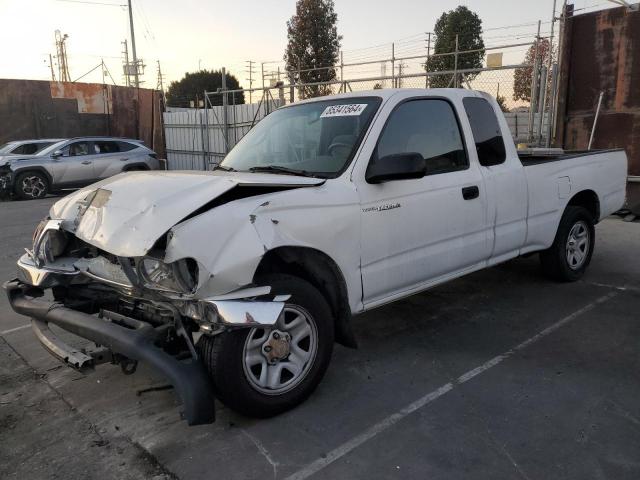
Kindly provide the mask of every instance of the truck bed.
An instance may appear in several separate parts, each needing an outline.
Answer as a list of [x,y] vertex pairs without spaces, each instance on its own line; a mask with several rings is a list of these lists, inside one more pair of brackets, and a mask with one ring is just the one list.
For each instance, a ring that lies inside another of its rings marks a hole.
[[546,163],[555,162],[574,158],[613,152],[620,151],[623,149],[605,149],[603,150],[580,150],[564,151],[561,153],[552,150],[548,152],[540,151],[542,152],[518,152],[518,156],[524,167]]

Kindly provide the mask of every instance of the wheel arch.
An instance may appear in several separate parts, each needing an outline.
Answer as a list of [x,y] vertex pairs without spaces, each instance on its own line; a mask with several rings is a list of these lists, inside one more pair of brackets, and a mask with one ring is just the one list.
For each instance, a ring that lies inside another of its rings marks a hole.
[[575,194],[568,202],[567,206],[579,206],[588,210],[592,216],[595,225],[599,222],[601,213],[600,206],[600,201],[598,196],[594,190],[586,189]]
[[357,343],[351,327],[351,312],[348,300],[347,285],[343,275],[335,261],[323,252],[309,247],[287,246],[281,246],[265,252],[254,274],[254,280],[267,273],[287,273],[305,279],[320,291],[328,302],[334,316],[335,336],[336,342],[351,348],[357,348]]
[[130,164],[124,166],[122,170],[123,172],[134,171],[145,171],[150,170],[149,166],[146,164],[142,162],[139,162]]
[[49,172],[45,168],[41,166],[26,166],[13,170],[14,183],[17,177],[22,174],[36,171],[34,172],[42,173],[46,178],[49,184],[49,188],[53,187],[54,183],[53,178]]

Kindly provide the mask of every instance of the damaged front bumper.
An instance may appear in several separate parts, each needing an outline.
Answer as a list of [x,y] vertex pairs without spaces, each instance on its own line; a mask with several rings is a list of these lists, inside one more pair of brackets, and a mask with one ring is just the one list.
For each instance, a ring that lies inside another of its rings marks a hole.
[[[203,328],[204,332],[214,331],[217,327],[267,327],[275,324],[282,312],[288,296],[271,296],[265,301],[255,300],[256,298],[269,297],[270,287],[260,287],[244,289],[215,297],[200,299],[173,299],[173,302],[181,313],[196,320]],[[57,259],[53,262],[42,266],[36,265],[30,254],[26,253],[17,261],[17,267],[19,280],[27,285],[44,289],[59,286],[66,286],[79,279],[96,281],[127,291],[133,289],[132,285],[115,282],[111,279],[102,278],[88,270],[79,270],[74,267],[73,259],[65,258]]]
[[57,303],[37,298],[43,295],[44,291],[15,280],[3,284],[12,308],[18,313],[31,317],[38,337],[51,352],[67,363],[80,361],[85,368],[89,362],[87,355],[66,345],[53,336],[48,329],[48,324],[54,324],[65,330],[103,346],[114,352],[133,360],[146,362],[166,377],[175,389],[182,402],[184,410],[183,416],[191,426],[215,421],[213,387],[208,375],[201,363],[196,361],[184,362],[178,360],[154,345],[155,331],[151,326],[142,322],[131,323],[127,326],[67,308]]
[[[59,258],[47,263],[36,262],[29,251],[17,263],[19,279],[4,283],[11,307],[18,313],[32,318],[32,328],[41,344],[54,356],[73,368],[87,370],[104,361],[92,351],[75,349],[64,343],[48,326],[52,324],[98,345],[97,352],[124,366],[129,362],[145,362],[164,375],[175,389],[183,404],[183,416],[191,426],[214,421],[213,385],[193,346],[200,335],[215,335],[231,329],[259,327],[268,328],[275,324],[283,313],[287,296],[270,296],[270,287],[253,287],[206,299],[186,298],[144,298],[149,292],[133,292],[131,285],[119,285],[101,278],[87,270],[79,270],[73,258]],[[60,288],[65,292],[90,285],[102,285],[119,298],[130,301],[134,299],[152,304],[169,306],[174,318],[168,323],[143,321],[139,316],[123,315],[114,310],[100,306],[98,293],[95,299],[97,307],[86,313],[67,301],[66,297],[55,297],[62,302],[47,301],[42,298],[46,290]],[[162,335],[166,335],[167,327],[186,340],[191,354],[186,361],[163,348]]]

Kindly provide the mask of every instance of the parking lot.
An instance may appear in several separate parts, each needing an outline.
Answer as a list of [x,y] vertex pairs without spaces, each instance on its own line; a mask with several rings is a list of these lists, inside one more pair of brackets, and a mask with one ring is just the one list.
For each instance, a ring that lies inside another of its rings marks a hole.
[[[597,244],[590,269],[579,283],[554,284],[540,275],[537,257],[519,259],[458,280],[355,318],[353,323],[361,348],[352,350],[337,346],[327,375],[315,394],[297,409],[267,421],[244,418],[219,405],[216,424],[189,428],[178,416],[179,407],[171,389],[153,389],[166,384],[142,365],[134,376],[123,376],[118,368],[103,364],[88,376],[59,365],[38,343],[25,318],[13,313],[2,295],[0,308],[0,478],[181,478],[264,478],[285,479],[324,478],[535,479],[640,478],[640,225],[611,217],[597,226]],[[0,279],[13,278],[15,260],[30,243],[32,231],[56,198],[32,201],[0,203]]]

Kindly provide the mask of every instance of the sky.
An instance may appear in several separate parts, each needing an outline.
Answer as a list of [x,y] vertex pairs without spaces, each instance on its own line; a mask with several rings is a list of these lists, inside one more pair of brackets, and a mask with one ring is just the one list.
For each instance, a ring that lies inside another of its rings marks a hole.
[[[244,0],[240,2],[212,0],[132,0],[138,56],[147,64],[143,85],[154,89],[157,84],[157,63],[159,59],[166,84],[200,68],[218,69],[224,66],[238,77],[243,87],[248,87],[246,60],[254,60],[257,77],[263,61],[267,71],[276,69],[281,61],[286,43],[286,22],[295,11],[296,0]],[[0,78],[14,78],[50,80],[49,54],[55,55],[54,33],[56,29],[68,35],[67,52],[71,79],[75,80],[104,61],[115,82],[122,85],[122,41],[129,38],[129,18],[125,0],[0,0],[0,44],[2,48]],[[334,0],[345,59],[352,62],[390,57],[390,42],[397,42],[396,54],[415,55],[426,50],[426,32],[431,31],[441,13],[458,7],[459,3],[445,0]],[[554,0],[468,0],[463,3],[482,17],[486,45],[529,42],[535,34],[537,20],[543,20],[542,33],[548,35]],[[605,0],[574,0],[575,8],[589,11],[612,6]],[[506,51],[504,62],[520,62],[527,47],[515,47]],[[101,68],[81,79],[90,82],[102,82]],[[372,66],[375,71],[353,68],[350,73],[356,77],[380,71],[380,66]],[[558,12],[563,1],[558,0]]]

